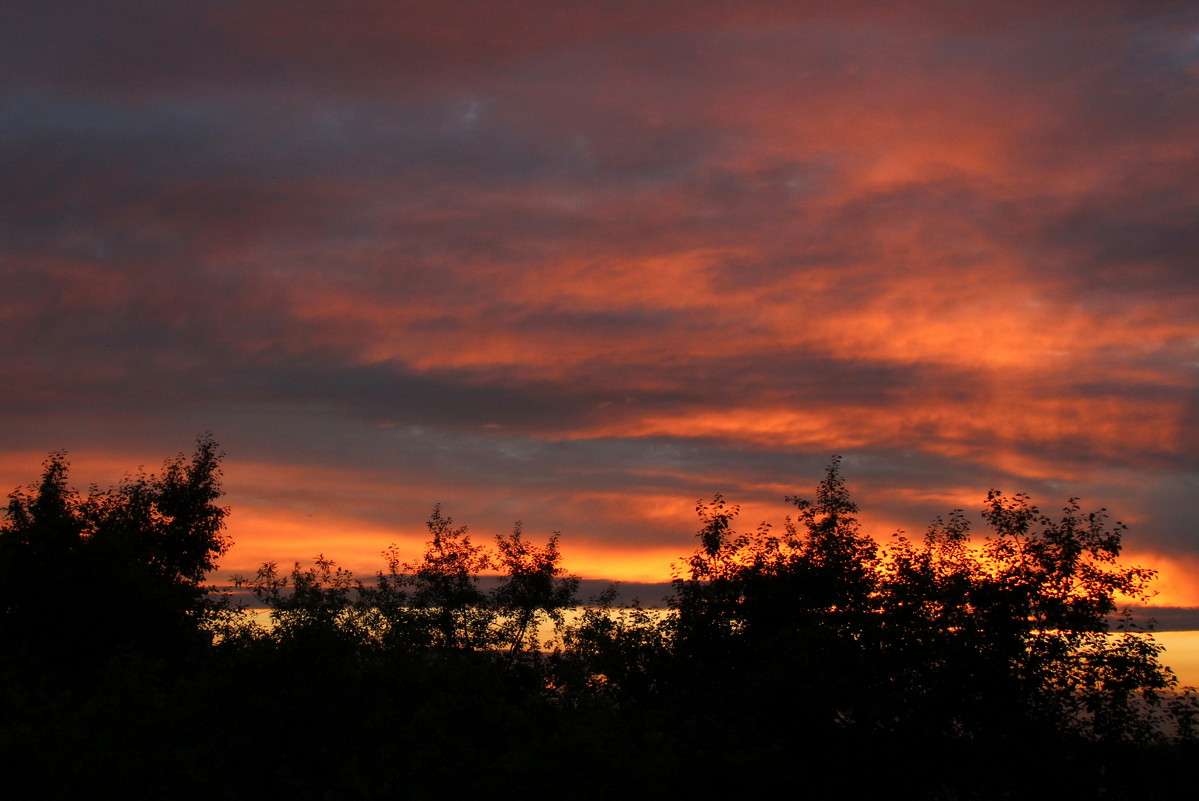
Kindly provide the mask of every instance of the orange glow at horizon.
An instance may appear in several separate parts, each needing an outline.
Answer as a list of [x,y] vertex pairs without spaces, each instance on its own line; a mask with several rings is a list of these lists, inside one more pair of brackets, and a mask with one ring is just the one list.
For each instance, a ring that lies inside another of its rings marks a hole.
[[[305,567],[320,553],[365,580],[387,566],[383,553],[394,543],[406,560],[418,561],[427,544],[428,532],[422,523],[401,530],[358,522],[348,524],[344,518],[282,510],[237,511],[230,519],[228,528],[235,544],[211,579],[219,584],[231,575],[252,576],[263,562],[275,561],[282,570],[289,570],[295,560]],[[677,525],[678,537],[672,544],[616,545],[563,534],[559,542],[564,570],[588,579],[652,583],[669,582],[696,546],[695,533],[699,526],[691,499],[645,497],[623,512],[630,522],[642,514],[654,514]],[[1199,559],[1128,549],[1118,559],[1120,565],[1150,568],[1159,574],[1150,584],[1150,599],[1121,599],[1122,604],[1199,608]],[[923,538],[928,522],[913,528],[911,522],[868,513],[862,517],[862,529],[886,549],[897,531],[918,544]],[[764,522],[780,530],[789,510],[785,504],[740,503],[741,511],[734,523],[735,530],[748,532]],[[885,497],[913,499],[951,508],[974,509],[980,498],[968,490],[930,493],[908,489],[885,492]],[[491,548],[496,534],[508,534],[508,530],[494,531],[471,527],[468,533],[474,543]],[[979,541],[989,532],[970,514],[972,537]],[[526,536],[536,543],[544,540],[549,534],[526,528]],[[630,499],[613,495],[610,502],[628,504]]]
[[[404,559],[417,563],[426,546],[429,534],[423,525],[401,533],[390,529],[360,525],[346,526],[345,521],[329,517],[289,513],[253,513],[237,515],[228,526],[235,543],[210,579],[220,585],[231,575],[252,576],[264,562],[273,561],[283,571],[290,570],[294,561],[307,568],[317,555],[323,555],[365,580],[386,567],[385,551],[394,543]],[[567,540],[559,542],[563,570],[590,579],[653,583],[670,581],[674,567],[693,545],[684,539],[679,548],[655,547],[622,550],[601,544]],[[496,532],[471,529],[469,535],[474,544],[492,547]],[[535,543],[546,538],[535,531],[525,533]]]
[[[382,552],[394,543],[414,562],[422,554],[428,535],[423,516],[411,516],[394,525],[372,522],[352,511],[356,504],[383,504],[395,489],[366,470],[342,472],[337,482],[355,489],[341,498],[337,508],[319,508],[310,501],[332,478],[326,470],[293,466],[234,462],[226,464],[226,484],[236,495],[227,525],[233,544],[212,579],[220,584],[230,575],[252,576],[263,562],[274,561],[286,571],[294,560],[306,565],[320,553],[365,579],[386,566]],[[564,568],[585,578],[638,582],[669,582],[679,564],[695,548],[695,501],[705,493],[699,485],[694,492],[671,493],[653,492],[579,491],[555,499],[546,495],[532,505],[548,502],[569,510],[574,524],[563,525],[560,544]],[[883,511],[890,506],[932,508],[942,515],[957,507],[967,510],[975,539],[987,534],[977,515],[984,493],[968,486],[866,487],[862,492],[869,497],[860,516],[864,530],[885,546],[897,530],[918,542],[929,522]],[[1199,557],[1136,546],[1135,535],[1142,523],[1135,514],[1130,520],[1132,540],[1118,562],[1156,570],[1149,606],[1199,607]],[[779,527],[791,508],[781,500],[785,494],[809,495],[811,489],[773,481],[724,492],[727,502],[741,506],[736,530],[751,530],[764,521]],[[95,483],[104,488],[115,484],[114,476],[136,473],[127,466],[135,459],[95,450],[69,454],[72,486]],[[10,452],[0,459],[0,480],[7,476],[9,486],[23,487],[35,482],[45,454]],[[478,526],[468,516],[454,523],[468,525],[474,543],[490,546],[496,534],[508,534],[510,527]],[[637,544],[635,536],[613,536],[649,523],[669,536]],[[647,481],[687,479],[688,473],[649,467],[641,472]],[[603,520],[608,531],[603,538],[571,529],[590,517]],[[537,542],[549,535],[526,509],[512,516],[529,518],[525,534]],[[1034,498],[1044,512],[1053,516],[1061,499]],[[435,485],[406,487],[406,492],[437,498]],[[766,418],[757,425],[778,435],[788,427]],[[146,459],[146,472],[157,472],[162,461]],[[1025,475],[1040,472],[1025,460],[1019,460]],[[1043,475],[1062,479],[1063,472],[1046,466]],[[850,469],[851,492],[858,484]],[[1084,497],[1084,512],[1092,507]]]

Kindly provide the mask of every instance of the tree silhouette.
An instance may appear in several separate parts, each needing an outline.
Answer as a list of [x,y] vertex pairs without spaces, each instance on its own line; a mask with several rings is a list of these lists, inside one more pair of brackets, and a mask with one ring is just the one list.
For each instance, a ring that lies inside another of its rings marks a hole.
[[1070,729],[1092,739],[1152,739],[1164,726],[1160,692],[1175,687],[1174,674],[1158,660],[1162,647],[1125,621],[1115,633],[1110,631],[1109,618],[1116,612],[1118,596],[1146,601],[1153,571],[1118,564],[1124,525],[1109,525],[1105,510],[1083,514],[1076,499],[1068,501],[1058,520],[1041,513],[1026,495],[1007,496],[991,491],[982,515],[993,533],[978,546],[970,544],[968,520],[959,512],[931,527],[921,548],[901,539],[893,550],[881,610],[908,634],[908,646],[918,646],[930,667],[912,693],[934,706],[953,705],[952,723],[959,729],[996,728],[1001,721],[1020,726],[1032,716],[1044,725]]
[[268,562],[261,567],[253,579],[234,578],[234,585],[246,587],[270,612],[273,639],[293,647],[308,649],[344,649],[362,646],[369,636],[356,601],[362,590],[362,584],[351,573],[319,554],[310,568],[304,568],[297,562],[288,576],[279,572],[276,563]]
[[179,653],[205,644],[204,624],[214,607],[202,582],[230,544],[223,530],[227,510],[215,503],[221,497],[219,449],[210,436],[198,438],[194,455],[166,461],[160,475],[135,474],[108,491],[94,488],[84,497],[68,486],[68,463],[64,452],[53,452],[44,463],[41,482],[10,494],[4,522],[0,527],[0,635],[10,648],[87,661],[128,648],[149,653]]
[[494,643],[494,611],[485,603],[487,595],[479,588],[480,575],[493,567],[493,559],[484,547],[471,542],[466,525],[454,529],[452,518],[442,516],[440,505],[436,505],[427,523],[430,539],[420,562],[400,563],[397,551],[392,547],[389,558],[389,573],[394,577],[404,576],[403,582],[413,587],[408,599],[424,620],[434,647],[450,649],[486,649]]
[[[1066,794],[1129,799],[1175,797],[1195,781],[1195,696],[1180,694],[1153,638],[1125,622],[1109,630],[1120,597],[1144,597],[1152,572],[1118,562],[1123,526],[1070,500],[1059,515],[1044,515],[1027,496],[990,492],[981,513],[988,535],[972,541],[969,520],[960,510],[934,522],[919,543],[900,536],[882,545],[865,534],[835,457],[811,498],[787,497],[796,511],[780,525],[737,531],[738,508],[720,496],[696,504],[700,524],[696,552],[679,563],[669,610],[617,605],[615,586],[569,615],[580,581],[563,570],[557,533],[540,545],[527,539],[519,523],[492,546],[477,544],[437,506],[428,520],[429,541],[415,560],[391,546],[374,583],[364,583],[323,556],[284,575],[270,562],[244,584],[270,609],[274,626],[231,625],[222,639],[206,636],[221,613],[200,582],[225,548],[216,444],[201,437],[194,456],[168,461],[159,475],[136,474],[113,489],[81,495],[69,487],[66,455],[51,453],[38,484],[13,492],[0,534],[0,721],[7,780],[38,780],[50,796],[73,797],[100,787],[126,787],[132,769],[143,787],[169,794],[187,776],[225,792],[286,790],[292,796],[436,797],[449,786],[475,795],[524,785],[533,764],[542,780],[582,795],[759,794],[802,782],[812,796],[890,795],[978,799]],[[344,719],[352,710],[354,737],[315,737],[302,733]],[[1114,771],[1109,766],[1141,762],[1159,766],[1152,776]],[[45,668],[48,661],[81,668],[72,682]],[[551,656],[539,631],[549,621],[560,633]]]
[[542,620],[547,619],[557,626],[563,625],[563,611],[575,605],[580,579],[575,576],[568,576],[560,565],[561,557],[558,547],[558,533],[553,534],[545,547],[539,548],[524,538],[521,525],[518,521],[509,537],[496,537],[497,554],[496,565],[502,572],[499,586],[491,593],[491,602],[504,617],[500,633],[500,641],[507,644],[510,653],[535,652],[541,645],[539,629]]
[[[856,511],[834,457],[812,501],[788,497],[800,512],[778,536],[768,523],[745,535],[732,527],[738,510],[718,495],[712,503],[698,503],[700,545],[686,563],[687,573],[675,579],[675,651],[716,691],[745,706],[771,704],[814,727],[943,736],[1005,736],[1021,731],[1069,731],[1083,738],[1152,741],[1187,718],[1163,693],[1177,686],[1173,673],[1159,661],[1161,646],[1128,624],[1110,633],[1109,620],[1120,596],[1144,599],[1152,571],[1118,564],[1123,524],[1109,525],[1105,511],[1084,514],[1076,500],[1069,501],[1059,519],[1042,514],[1027,496],[989,492],[982,515],[993,533],[980,544],[970,543],[968,522],[960,510],[934,524],[919,548],[902,537],[886,550],[859,530]],[[798,691],[778,697],[772,691],[784,681]]]

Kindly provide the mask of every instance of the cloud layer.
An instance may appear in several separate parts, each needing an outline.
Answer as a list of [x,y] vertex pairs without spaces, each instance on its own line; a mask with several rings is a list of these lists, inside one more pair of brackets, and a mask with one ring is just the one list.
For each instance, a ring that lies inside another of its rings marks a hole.
[[1166,601],[1199,605],[1187,568],[1199,557],[1193,518],[1199,474],[1199,153],[1199,14],[1183,3],[918,3],[887,11],[872,3],[520,3],[315,3],[217,2],[182,6],[128,2],[16,4],[0,38],[0,370],[1,476],[11,486],[31,480],[46,450],[69,447],[78,466],[153,463],[208,429],[225,445],[238,568],[326,552],[362,567],[391,539],[420,539],[420,522],[436,500],[485,536],[521,517],[531,531],[562,529],[565,554],[589,574],[653,580],[669,574],[663,556],[689,551],[694,498],[720,490],[758,517],[781,518],[783,494],[810,491],[830,453],[846,454],[845,471],[876,533],[922,526],[954,506],[977,507],[989,486],[1032,493],[1050,509],[1074,494],[1132,523],[1127,546],[1167,571]]

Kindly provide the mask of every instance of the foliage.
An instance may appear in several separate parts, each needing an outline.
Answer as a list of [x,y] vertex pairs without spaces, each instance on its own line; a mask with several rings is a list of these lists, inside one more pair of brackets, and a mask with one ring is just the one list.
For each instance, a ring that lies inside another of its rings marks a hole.
[[1170,670],[1159,663],[1161,648],[1149,635],[1124,622],[1116,632],[1110,632],[1108,620],[1117,610],[1118,596],[1147,600],[1152,571],[1118,564],[1123,524],[1109,525],[1105,510],[1084,514],[1075,498],[1067,502],[1059,520],[1043,514],[1023,493],[1010,498],[992,490],[982,513],[992,532],[978,547],[969,542],[969,523],[959,511],[931,526],[920,548],[901,538],[891,552],[880,610],[907,638],[893,647],[919,648],[934,667],[916,690],[928,703],[952,685],[955,695],[939,700],[939,706],[954,705],[954,726],[973,730],[994,727],[997,720],[1032,715],[1051,725],[1068,728],[1090,738],[1154,739],[1170,722],[1163,712],[1161,692],[1177,684]]
[[391,576],[412,588],[409,598],[411,605],[419,614],[430,637],[430,646],[448,649],[484,649],[494,644],[495,611],[485,602],[486,597],[479,586],[481,574],[493,568],[493,558],[484,547],[471,542],[466,525],[454,529],[452,518],[442,516],[440,505],[436,505],[427,523],[430,538],[420,562],[400,564],[395,546],[389,551],[389,572]]
[[[427,522],[430,538],[419,561],[406,562],[395,544],[384,552],[388,567],[378,572],[374,584],[368,586],[320,555],[312,568],[304,569],[297,563],[289,576],[280,576],[276,563],[264,563],[254,579],[237,578],[234,583],[247,587],[271,612],[274,638],[282,640],[313,636],[318,631],[392,652],[409,653],[431,648],[446,651],[480,651],[505,650],[513,657],[539,653],[542,624],[549,621],[557,628],[563,624],[565,610],[574,606],[579,577],[567,576],[561,564],[557,533],[541,548],[525,538],[519,521],[510,536],[497,536],[495,552],[471,542],[465,526],[455,527],[437,504]],[[499,570],[496,587],[487,593],[481,588],[482,573]]]
[[503,571],[499,586],[491,593],[490,600],[503,617],[500,626],[499,641],[506,644],[511,653],[536,652],[541,646],[539,631],[541,622],[546,619],[560,628],[564,621],[564,611],[575,605],[580,579],[575,576],[568,576],[560,565],[561,557],[558,547],[558,533],[553,534],[545,546],[539,548],[523,537],[521,524],[517,522],[510,537],[496,537],[497,556],[495,560],[496,567]]
[[[88,661],[125,648],[172,654],[201,646],[205,640],[204,623],[213,608],[202,581],[230,545],[223,528],[227,510],[216,503],[222,494],[219,463],[221,455],[215,442],[208,436],[198,438],[194,455],[166,461],[160,475],[139,473],[104,491],[93,487],[85,497],[68,486],[68,460],[63,452],[52,453],[45,462],[40,483],[12,492],[0,532],[0,634],[10,646]],[[133,604],[138,604],[139,614],[126,613]]]
[[750,534],[738,534],[732,525],[739,510],[717,495],[712,503],[698,503],[700,545],[675,581],[676,653],[704,665],[705,679],[741,704],[766,703],[767,688],[785,680],[816,691],[785,698],[780,704],[815,726],[970,737],[993,736],[1031,729],[1069,731],[1086,738],[1152,741],[1184,724],[1188,714],[1166,701],[1176,682],[1151,635],[1125,627],[1112,634],[1107,623],[1120,596],[1145,598],[1152,571],[1117,564],[1123,525],[1109,526],[1105,511],[1084,514],[1071,499],[1058,520],[1042,514],[1027,496],[989,492],[982,516],[993,532],[980,546],[970,542],[968,521],[959,510],[933,525],[919,548],[901,536],[885,551],[860,531],[853,504],[834,458],[812,501],[788,497],[800,512],[795,520],[787,519],[781,537],[766,523]]
[[831,640],[857,637],[861,627],[873,622],[868,618],[876,588],[876,545],[859,531],[855,505],[851,502],[834,459],[812,502],[798,497],[786,499],[799,509],[798,520],[786,519],[782,536],[765,522],[752,533],[738,534],[732,524],[740,508],[727,505],[719,494],[711,504],[697,503],[697,511],[703,524],[699,534],[701,545],[686,563],[690,571],[674,581],[680,651],[704,659],[745,659],[744,648],[773,652],[801,641],[835,647]]
[[617,607],[618,584],[613,584],[579,610],[578,620],[564,627],[561,647],[555,651],[552,685],[563,694],[577,698],[580,693],[591,692],[614,699],[643,697],[653,692],[670,657],[671,631],[670,623],[674,620],[644,608],[636,601],[625,607]]
[[247,587],[257,599],[269,609],[275,638],[282,641],[298,641],[305,647],[351,646],[366,641],[363,626],[354,603],[362,585],[351,573],[319,554],[314,561],[314,566],[306,569],[297,562],[289,575],[281,575],[273,562],[264,564],[252,580],[234,578],[235,585]]
[[[114,787],[135,755],[151,767],[142,786],[169,792],[181,779],[211,782],[212,764],[234,766],[248,749],[261,755],[243,772],[221,769],[217,790],[281,791],[300,797],[353,791],[365,797],[435,797],[449,784],[470,794],[500,793],[527,778],[531,761],[544,767],[545,782],[587,781],[580,794],[759,793],[802,779],[814,796],[910,792],[918,796],[996,798],[1066,793],[1117,798],[1164,798],[1193,783],[1199,704],[1160,662],[1161,647],[1126,616],[1110,631],[1120,597],[1145,598],[1153,572],[1119,563],[1123,526],[1070,500],[1059,516],[1044,515],[1027,496],[989,492],[981,514],[988,535],[972,541],[970,521],[959,509],[934,522],[919,543],[900,535],[884,546],[865,534],[835,457],[811,499],[788,497],[795,516],[742,533],[736,527],[740,509],[720,496],[696,504],[700,524],[696,551],[677,565],[670,609],[617,604],[617,586],[577,607],[578,578],[563,570],[557,532],[541,545],[526,538],[520,523],[490,544],[477,544],[436,505],[423,553],[409,560],[393,545],[373,582],[364,582],[323,556],[283,574],[272,561],[240,583],[271,611],[271,627],[254,626],[232,604],[211,598],[200,583],[225,548],[217,450],[203,437],[193,458],[168,461],[159,476],[135,475],[114,489],[81,495],[69,487],[65,455],[50,454],[39,483],[13,493],[0,535],[0,630],[6,646],[64,662],[96,648],[108,661],[87,663],[86,681],[60,683],[51,672],[0,658],[0,748],[39,778],[57,770],[66,797],[91,788],[98,775]],[[272,736],[269,731],[304,732],[316,722],[342,720],[354,713],[353,737]],[[1152,779],[1107,770],[1137,759],[1163,766]]]

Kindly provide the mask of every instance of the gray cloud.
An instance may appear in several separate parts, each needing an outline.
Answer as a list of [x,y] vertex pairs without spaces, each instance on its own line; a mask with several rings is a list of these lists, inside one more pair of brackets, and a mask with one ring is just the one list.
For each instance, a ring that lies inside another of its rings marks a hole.
[[[379,526],[421,517],[440,498],[487,531],[518,518],[620,550],[691,543],[687,504],[714,491],[785,515],[778,485],[803,493],[837,449],[866,510],[919,531],[951,499],[994,486],[1034,492],[1049,507],[1077,493],[1142,522],[1132,542],[1182,558],[1199,548],[1187,520],[1196,472],[1196,253],[1199,17],[1177,3],[919,4],[896,10],[854,2],[832,11],[794,3],[541,5],[515,13],[508,4],[228,3],[15,3],[0,36],[0,372],[1,456],[62,447],[119,454],[172,453],[188,435],[211,428],[230,451],[231,497],[257,510],[324,509]],[[289,467],[313,483],[286,488]],[[673,501],[684,511],[644,515]]]

